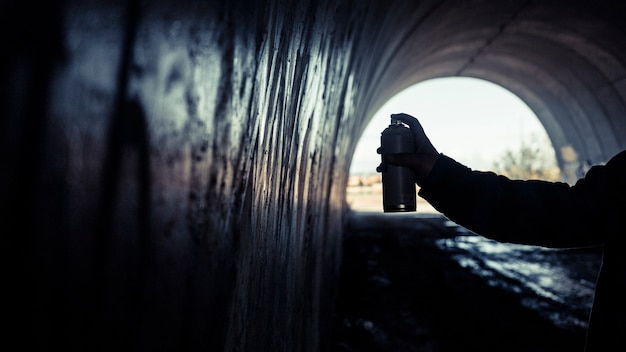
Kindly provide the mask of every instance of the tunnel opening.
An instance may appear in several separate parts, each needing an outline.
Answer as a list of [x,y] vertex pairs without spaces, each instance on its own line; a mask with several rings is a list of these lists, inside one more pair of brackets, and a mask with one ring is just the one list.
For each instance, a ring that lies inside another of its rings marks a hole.
[[[351,210],[359,212],[382,212],[382,184],[380,173],[375,171],[380,162],[380,156],[375,151],[380,145],[380,134],[389,123],[391,113],[405,112],[418,118],[438,151],[450,156],[473,169],[503,173],[511,178],[540,179],[555,181],[562,179],[556,156],[556,152],[544,127],[533,111],[516,95],[502,86],[483,79],[468,77],[442,77],[421,82],[407,88],[393,97],[374,114],[365,128],[355,149],[350,168],[350,175],[346,192],[346,199]],[[418,196],[417,213],[439,213]]]

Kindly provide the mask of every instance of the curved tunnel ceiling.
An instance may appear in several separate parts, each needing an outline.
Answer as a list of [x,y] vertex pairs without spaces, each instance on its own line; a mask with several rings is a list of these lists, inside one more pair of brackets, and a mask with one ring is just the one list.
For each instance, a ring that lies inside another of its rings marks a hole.
[[379,74],[380,82],[372,94],[377,97],[366,115],[371,116],[386,100],[406,87],[431,78],[455,76],[466,76],[488,80],[508,89],[520,97],[535,113],[544,126],[556,149],[558,162],[562,169],[576,169],[582,162],[595,163],[604,162],[618,151],[626,148],[626,57],[625,26],[623,6],[606,3],[590,6],[589,2],[569,2],[566,10],[559,2],[507,1],[486,3],[481,1],[463,2],[433,2],[430,8],[413,11],[413,25],[391,52],[388,67]]

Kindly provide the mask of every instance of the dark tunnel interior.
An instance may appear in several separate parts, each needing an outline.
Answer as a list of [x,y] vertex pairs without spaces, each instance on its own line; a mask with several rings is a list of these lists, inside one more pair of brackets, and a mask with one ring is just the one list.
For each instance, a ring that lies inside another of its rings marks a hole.
[[351,158],[360,136],[375,112],[388,100],[406,87],[432,78],[462,76],[489,80],[511,91],[529,105],[546,128],[565,178],[574,179],[581,163],[602,163],[626,147],[626,7],[619,1],[448,0],[164,1],[60,1],[35,2],[10,0],[0,3],[3,48],[0,60],[0,224],[6,239],[6,315],[16,333],[10,336],[24,350],[108,351],[115,350],[184,351],[332,351],[332,329],[346,229],[350,222],[344,194]]

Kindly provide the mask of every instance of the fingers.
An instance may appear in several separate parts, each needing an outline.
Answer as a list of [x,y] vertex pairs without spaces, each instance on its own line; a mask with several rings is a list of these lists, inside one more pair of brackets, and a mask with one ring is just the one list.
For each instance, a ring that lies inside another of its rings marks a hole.
[[416,154],[410,153],[395,153],[391,154],[385,154],[385,158],[386,162],[390,165],[397,166],[402,166],[411,169],[416,177],[416,183],[418,180],[418,176],[421,176],[420,166],[420,162],[419,158]]
[[393,114],[392,113],[391,118],[396,119],[408,125],[413,133],[416,150],[418,152],[430,151],[435,149],[430,142],[424,131],[422,126],[416,118],[410,115],[403,113]]
[[413,130],[423,130],[421,125],[418,120],[414,117],[410,115],[403,113],[399,113],[397,114],[393,114],[392,113],[391,118],[396,119],[406,124]]
[[414,155],[410,153],[395,153],[391,154],[386,154],[385,157],[386,161],[393,165],[398,166],[405,166],[409,167],[413,166],[414,162]]
[[408,125],[413,133],[415,140],[416,144],[420,142],[425,137],[425,133],[422,126],[416,118],[410,115],[403,113],[393,114],[392,113],[391,118],[398,120]]
[[432,153],[394,153],[392,154],[385,154],[385,159],[388,164],[396,166],[402,166],[407,167],[413,171],[415,176],[415,181],[421,186],[432,170],[440,154]]

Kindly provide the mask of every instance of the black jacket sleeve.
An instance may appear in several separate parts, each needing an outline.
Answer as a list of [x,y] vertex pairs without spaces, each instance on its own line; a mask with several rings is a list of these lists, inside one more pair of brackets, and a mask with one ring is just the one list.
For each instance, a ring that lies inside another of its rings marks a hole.
[[512,180],[491,172],[474,171],[444,155],[440,155],[431,173],[422,184],[419,194],[451,220],[479,234],[498,241],[552,247],[577,247],[604,244],[607,231],[603,227],[607,222],[605,217],[615,213],[611,209],[624,203],[624,171],[626,167],[626,152],[621,152],[605,165],[591,167],[585,177],[572,186],[565,183],[533,180]]

